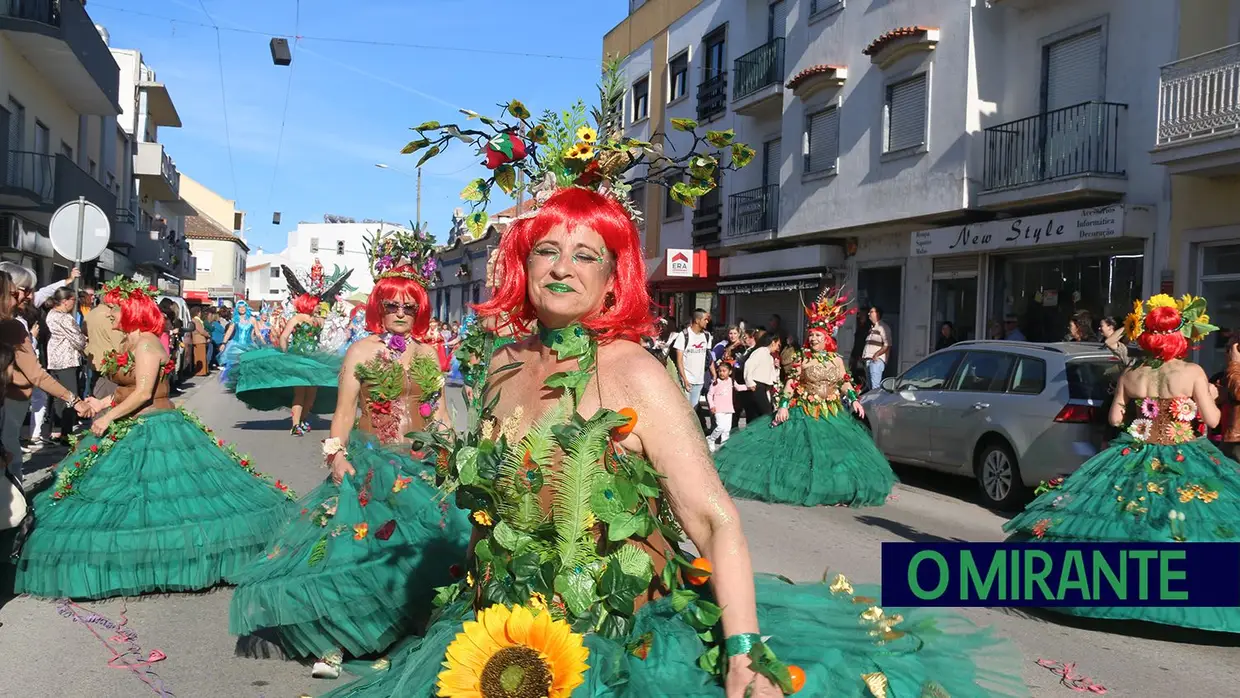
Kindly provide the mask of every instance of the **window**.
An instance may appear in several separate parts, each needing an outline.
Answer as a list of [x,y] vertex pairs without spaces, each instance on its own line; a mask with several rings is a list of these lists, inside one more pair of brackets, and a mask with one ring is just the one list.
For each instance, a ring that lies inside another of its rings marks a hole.
[[88,159],[88,173],[92,178],[96,176],[97,170],[97,166],[96,162],[92,159]]
[[956,375],[951,387],[952,390],[968,392],[1003,392],[1006,388],[1009,375],[1015,362],[1014,355],[995,352],[969,352]]
[[319,252],[319,238],[313,236],[310,240],[310,252]]
[[664,220],[671,220],[683,218],[683,206],[672,197],[671,188],[676,182],[668,180],[664,195]]
[[838,161],[839,133],[838,107],[831,107],[825,110],[809,115],[806,128],[804,152],[805,158],[805,173],[829,172],[835,169]]
[[720,28],[709,34],[703,40],[705,51],[705,57],[704,76],[706,80],[718,77],[726,72],[726,26]]
[[913,367],[897,380],[896,390],[930,390],[943,389],[952,376],[963,352],[944,352],[929,357]]
[[632,91],[632,117],[631,122],[635,123],[648,118],[648,113],[649,81],[648,77],[643,77],[633,84]]
[[843,9],[845,4],[845,0],[811,0],[810,5],[810,12],[809,16],[812,18],[821,13],[828,13]]
[[74,160],[74,152],[73,148],[66,143],[62,141],[61,146],[61,153],[67,158],[72,161]]
[[1051,111],[1091,101],[1100,101],[1103,97],[1103,38],[1101,29],[1095,29],[1045,45],[1043,53],[1043,90],[1045,110]]
[[921,146],[926,143],[927,99],[927,77],[924,73],[887,86],[885,115],[886,123],[885,152],[894,152]]
[[280,267],[273,266],[270,270],[270,274],[271,278],[276,279],[281,278],[282,273]]
[[345,251],[345,241],[339,240],[336,244],[336,255],[344,255]]
[[687,94],[688,67],[689,57],[687,49],[674,57],[669,62],[669,103],[679,99]]
[[638,228],[644,228],[646,216],[646,189],[644,184],[640,184],[632,187],[630,191],[629,197],[632,204],[641,217],[636,224]]
[[1104,358],[1069,362],[1066,366],[1070,399],[1093,400],[1102,401],[1108,405],[1114,394],[1117,380],[1123,368],[1116,358],[1108,359]]
[[238,231],[243,230],[244,222],[244,212],[234,212],[234,221],[233,230]]
[[199,273],[211,273],[213,264],[213,250],[202,250],[195,255],[196,261],[196,271]]
[[1018,394],[1029,394],[1034,395],[1042,393],[1046,384],[1046,365],[1044,361],[1027,357],[1019,357],[1017,361],[1011,384],[1010,392]]

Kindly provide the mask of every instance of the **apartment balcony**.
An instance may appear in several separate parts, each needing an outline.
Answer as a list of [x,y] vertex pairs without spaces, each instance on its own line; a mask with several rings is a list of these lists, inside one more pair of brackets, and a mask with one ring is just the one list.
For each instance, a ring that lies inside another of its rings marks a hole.
[[1126,141],[1127,105],[1101,102],[1088,102],[986,128],[983,139],[985,158],[981,190],[976,201],[981,208],[1013,209],[1053,202],[1070,202],[1085,205],[1118,201],[1127,189],[1127,181],[1123,145]]
[[172,159],[166,152],[163,145],[159,143],[143,142],[138,144],[137,152],[134,157],[134,172],[141,184],[141,193],[156,201],[179,201],[179,185],[180,175]]
[[191,281],[196,280],[196,261],[187,246],[175,251],[172,259],[174,267],[173,274],[184,281]]
[[117,209],[113,218],[112,232],[109,243],[110,247],[127,250],[135,246],[137,239],[137,218],[132,208],[126,207]]
[[729,226],[724,237],[724,243],[730,245],[743,244],[770,240],[774,238],[778,227],[779,207],[779,185],[769,185],[729,195]]
[[119,115],[119,69],[102,37],[81,3],[69,0],[0,0],[0,30],[39,72],[51,87],[79,113],[95,115]]
[[148,230],[138,230],[136,242],[129,255],[135,266],[151,268],[160,272],[175,273],[177,266],[173,261],[174,251],[167,237],[166,223],[155,222],[147,226]]
[[709,195],[699,200],[696,207],[693,211],[691,236],[694,246],[712,246],[720,242],[724,226],[723,207],[719,197]]
[[697,120],[701,122],[711,121],[724,115],[727,109],[727,72],[720,72],[719,74],[710,78],[699,84],[697,92]]
[[0,207],[20,209],[43,209],[52,206],[55,190],[54,167],[54,157],[50,155],[26,151],[8,150],[0,146]]
[[739,114],[756,117],[777,117],[782,114],[784,81],[784,38],[778,37],[734,60],[733,111]]
[[110,219],[116,208],[116,195],[65,155],[56,155],[55,160],[55,184],[54,205],[58,207],[64,204],[82,197],[98,206]]
[[1152,162],[1167,166],[1169,174],[1204,176],[1240,174],[1240,43],[1164,65],[1160,71],[1158,118],[1155,148],[1152,152]]

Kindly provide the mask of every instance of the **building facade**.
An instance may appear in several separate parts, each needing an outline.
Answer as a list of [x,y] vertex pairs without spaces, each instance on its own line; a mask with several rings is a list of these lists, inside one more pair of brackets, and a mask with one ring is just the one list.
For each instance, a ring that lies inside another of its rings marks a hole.
[[183,218],[185,231],[196,272],[194,279],[183,281],[183,296],[187,301],[215,303],[226,300],[230,302],[246,297],[247,258],[249,249],[243,237],[244,213],[236,210],[235,201],[223,197],[182,173],[180,179],[180,196],[195,209],[195,214]]
[[[604,52],[620,55],[631,88],[626,103],[626,128],[636,138],[663,131],[679,146],[670,118],[692,118],[710,129],[729,129],[758,152],[749,168],[722,174],[720,189],[689,210],[669,202],[663,189],[644,192],[645,242],[653,286],[678,285],[674,306],[682,321],[693,306],[712,309],[716,318],[762,326],[778,314],[785,330],[800,340],[804,329],[802,308],[824,284],[846,283],[860,305],[879,305],[895,337],[895,373],[928,354],[940,323],[950,320],[961,337],[984,337],[992,324],[1012,315],[1029,340],[1059,340],[1072,313],[1123,314],[1133,298],[1148,290],[1167,257],[1166,175],[1148,157],[1148,135],[1156,125],[1156,88],[1138,75],[1174,58],[1176,39],[1162,28],[1175,25],[1176,3],[1157,3],[1139,10],[1123,0],[958,2],[951,0],[719,0],[703,3],[647,0],[604,39]],[[695,259],[691,277],[668,274],[673,250]],[[855,346],[859,323],[852,321],[839,334],[842,352]]]
[[[249,299],[283,300],[287,292],[278,272],[281,263],[295,270],[309,270],[317,260],[322,264],[325,274],[329,278],[349,270],[353,271],[341,296],[348,297],[357,293],[368,294],[374,286],[364,242],[379,232],[384,234],[394,231],[412,232],[406,227],[380,221],[299,223],[296,229],[287,233],[287,247],[275,256],[260,252],[250,259],[247,275],[256,283],[247,285]],[[259,269],[264,263],[268,265],[266,273]]]
[[265,253],[260,248],[248,257],[245,273],[245,297],[253,304],[268,302],[282,302],[287,300],[288,294],[287,284],[281,272],[281,266],[290,266],[292,261],[281,255]]
[[460,322],[471,313],[471,306],[483,302],[489,298],[489,289],[487,285],[487,267],[490,254],[498,245],[504,225],[491,224],[483,235],[475,239],[467,234],[453,237],[450,243],[440,248],[437,254],[438,268],[428,292],[431,304],[433,317],[445,322]]

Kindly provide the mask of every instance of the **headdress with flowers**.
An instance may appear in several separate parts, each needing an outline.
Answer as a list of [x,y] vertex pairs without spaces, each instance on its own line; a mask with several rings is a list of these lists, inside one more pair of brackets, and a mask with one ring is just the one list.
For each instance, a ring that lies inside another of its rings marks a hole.
[[159,296],[159,292],[157,286],[141,283],[122,276],[117,276],[105,282],[101,287],[101,293],[105,296],[110,293],[115,292],[123,298],[131,295],[136,292],[141,292],[153,299]]
[[833,337],[849,316],[857,312],[856,307],[847,307],[850,302],[842,287],[828,287],[822,291],[814,303],[805,309],[807,317],[809,330],[821,330],[826,332],[829,337]]
[[[472,207],[465,225],[476,238],[486,230],[489,218],[485,211],[495,186],[510,196],[524,190],[538,207],[558,188],[577,186],[607,193],[623,203],[633,217],[641,217],[627,196],[634,183],[643,182],[667,188],[672,199],[692,208],[697,199],[716,188],[720,171],[741,169],[752,161],[756,151],[744,143],[735,142],[732,129],[698,134],[698,123],[691,119],[671,118],[672,129],[693,135],[692,145],[683,154],[666,153],[664,145],[626,137],[623,132],[623,107],[627,81],[616,60],[607,61],[599,88],[601,106],[591,110],[594,126],[588,123],[582,101],[562,113],[548,110],[536,119],[519,99],[502,104],[498,119],[461,109],[467,118],[481,123],[477,129],[430,121],[413,128],[419,135],[401,150],[405,155],[424,151],[417,166],[446,151],[454,141],[474,146],[492,175],[471,181],[460,194]],[[640,166],[643,173],[633,177],[632,171]],[[525,182],[520,184],[518,174],[524,174]]]
[[353,270],[348,270],[333,282],[328,284],[324,275],[321,263],[317,257],[307,275],[303,277],[284,264],[281,268],[291,297],[296,298],[302,295],[310,295],[329,305],[334,303],[347,281]]
[[[1178,300],[1167,294],[1157,294],[1145,301],[1135,301],[1132,312],[1125,318],[1124,327],[1127,338],[1131,341],[1137,341],[1140,336],[1146,333],[1157,333],[1146,326],[1146,315],[1156,312],[1163,314],[1171,313],[1178,321],[1172,329],[1162,331],[1163,333],[1180,332],[1189,342],[1200,343],[1207,336],[1220,328],[1210,324],[1205,298],[1186,294]],[[1170,310],[1158,310],[1164,308]]]
[[377,231],[363,241],[370,264],[372,276],[376,281],[386,278],[404,278],[417,281],[425,287],[430,285],[438,267],[435,242],[431,235],[414,225],[413,230]]

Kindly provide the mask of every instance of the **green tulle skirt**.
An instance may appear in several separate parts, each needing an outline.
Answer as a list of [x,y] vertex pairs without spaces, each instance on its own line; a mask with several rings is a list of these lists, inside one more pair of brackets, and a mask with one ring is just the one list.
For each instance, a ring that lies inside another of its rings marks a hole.
[[[974,698],[1030,695],[1021,681],[1021,657],[1010,644],[954,614],[928,609],[883,609],[886,614],[901,613],[904,619],[895,626],[908,634],[884,642],[870,632],[876,627],[860,617],[877,602],[878,588],[832,591],[824,584],[794,585],[779,579],[763,576],[756,579],[759,622],[771,648],[783,662],[800,666],[807,680],[799,695],[840,698],[874,698],[863,677],[880,673],[887,683],[887,698]],[[724,696],[720,681],[696,664],[705,647],[694,630],[672,608],[666,597],[639,610],[630,635],[621,642],[589,634],[586,682],[573,692],[574,698],[645,698],[651,696]],[[329,698],[428,698],[437,694],[437,677],[444,668],[445,651],[462,630],[462,622],[474,616],[464,601],[459,601],[445,607],[425,635],[392,654],[392,668],[332,691]],[[648,648],[644,660],[628,649],[640,644]]]
[[772,428],[772,416],[765,416],[735,433],[715,455],[715,463],[725,487],[735,496],[745,499],[809,506],[843,504],[854,507],[877,506],[885,502],[897,480],[888,462],[874,444],[865,427],[841,406],[835,414],[824,412],[815,418],[799,408],[791,408],[788,421]]
[[269,411],[292,407],[294,388],[312,387],[318,389],[309,412],[316,414],[326,414],[335,411],[340,371],[344,356],[325,353],[301,354],[286,352],[270,347],[258,347],[241,353],[226,374],[225,386],[252,410]]
[[257,554],[296,509],[280,482],[272,485],[250,468],[248,459],[223,446],[190,414],[179,410],[162,410],[139,416],[122,436],[114,430],[104,437],[110,444],[88,435],[58,466],[56,485],[35,497],[36,522],[17,561],[15,591],[39,596],[91,599],[156,592],[203,590],[231,578]]
[[402,451],[384,448],[371,436],[355,430],[350,438],[347,457],[357,472],[338,487],[329,479],[301,500],[300,513],[238,577],[230,611],[231,632],[244,636],[263,629],[275,629],[285,649],[296,656],[317,657],[338,649],[356,657],[381,651],[407,633],[413,621],[428,614],[434,587],[450,582],[449,566],[463,561],[471,530],[465,513],[446,500],[424,477],[431,468]]
[[[1088,460],[1059,487],[1043,493],[1003,527],[1014,541],[1214,542],[1240,542],[1240,465],[1228,458],[1204,437],[1176,445],[1141,444],[1124,433],[1110,447]],[[1055,607],[1056,612],[1095,618],[1139,620],[1181,627],[1240,633],[1240,608],[1138,607]]]

